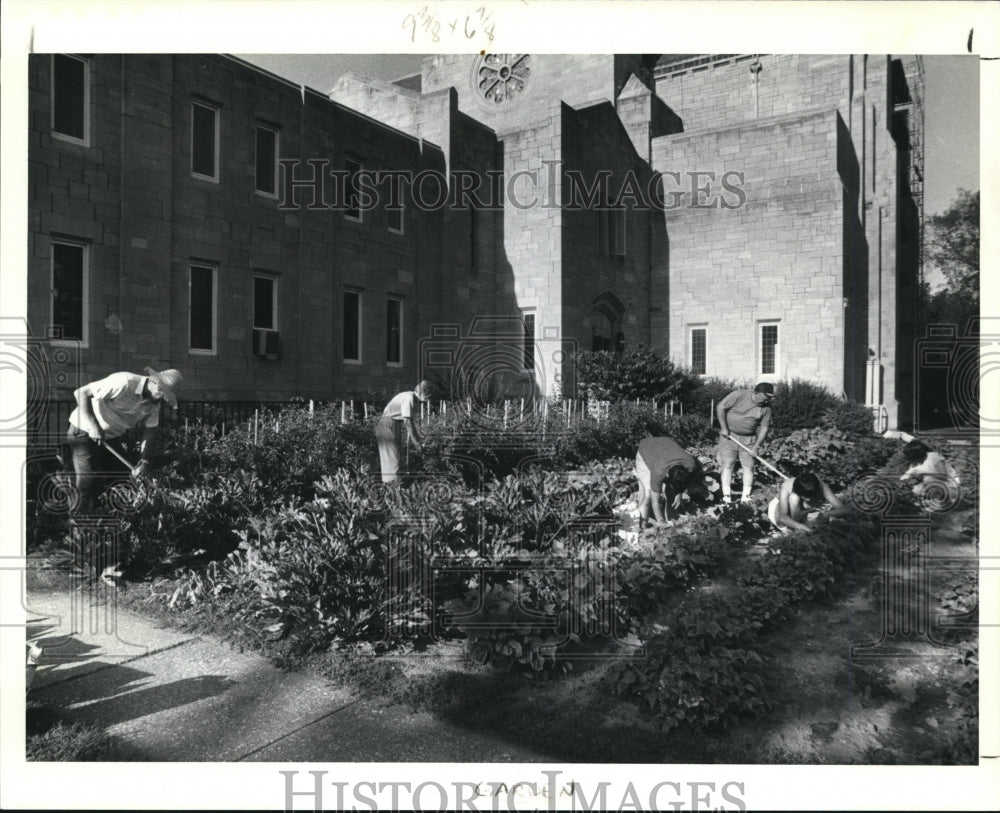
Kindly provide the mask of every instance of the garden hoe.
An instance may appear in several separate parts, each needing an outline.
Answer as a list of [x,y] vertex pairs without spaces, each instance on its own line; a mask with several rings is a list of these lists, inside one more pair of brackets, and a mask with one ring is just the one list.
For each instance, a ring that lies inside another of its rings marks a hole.
[[109,443],[105,443],[104,447],[111,451],[113,455],[129,469],[131,475],[134,476],[138,467],[133,465]]
[[763,458],[753,452],[746,446],[734,438],[730,434],[729,439],[732,441],[738,446],[749,453],[764,465],[784,479],[789,479],[787,475],[782,472]]

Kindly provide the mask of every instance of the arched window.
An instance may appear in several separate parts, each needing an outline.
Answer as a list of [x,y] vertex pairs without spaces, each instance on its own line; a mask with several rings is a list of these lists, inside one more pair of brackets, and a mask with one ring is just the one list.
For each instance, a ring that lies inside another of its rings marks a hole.
[[614,349],[614,344],[613,337],[615,332],[613,323],[605,311],[601,310],[596,310],[591,314],[592,332],[592,351],[596,352],[601,351],[609,351]]
[[621,352],[625,344],[625,337],[621,329],[622,318],[625,310],[625,304],[613,293],[608,291],[601,294],[594,299],[590,316],[590,320],[592,328],[592,351],[596,352],[601,351]]

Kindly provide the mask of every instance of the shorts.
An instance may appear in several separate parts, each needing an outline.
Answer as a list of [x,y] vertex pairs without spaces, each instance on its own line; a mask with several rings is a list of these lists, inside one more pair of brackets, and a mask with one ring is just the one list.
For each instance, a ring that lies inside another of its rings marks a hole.
[[786,533],[790,530],[778,524],[777,515],[779,500],[777,496],[769,502],[767,512],[768,517],[775,529]]
[[640,505],[644,504],[651,496],[653,490],[651,481],[652,473],[645,461],[639,454],[636,458],[635,472],[639,485],[639,490],[638,501]]
[[[750,453],[739,447],[733,441],[726,437],[720,437],[717,452],[717,459],[720,467],[734,466],[737,456],[743,468],[753,468],[754,458]],[[745,446],[751,446],[756,440],[756,435],[742,435],[730,433]]]

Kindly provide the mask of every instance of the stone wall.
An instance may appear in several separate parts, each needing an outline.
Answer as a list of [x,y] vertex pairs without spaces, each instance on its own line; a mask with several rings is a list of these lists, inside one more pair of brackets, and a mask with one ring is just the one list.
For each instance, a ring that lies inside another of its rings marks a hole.
[[[798,55],[767,54],[763,55],[737,55],[717,64],[705,64],[674,72],[669,65],[660,65],[656,72],[656,92],[681,119],[685,132],[717,128],[752,119],[788,115],[814,109],[847,108],[850,97],[850,57],[846,55]],[[750,70],[755,63],[759,64],[759,70]]]
[[760,323],[773,322],[779,325],[779,359],[775,379],[801,377],[824,383],[837,393],[843,387],[843,192],[838,170],[837,112],[831,110],[804,116],[778,117],[690,135],[681,134],[653,140],[653,167],[664,173],[678,173],[682,183],[676,194],[666,199],[676,204],[665,213],[669,260],[668,280],[653,276],[653,290],[669,287],[669,349],[674,361],[690,363],[689,329],[693,326],[707,327],[707,374],[749,382],[761,378],[758,366]]

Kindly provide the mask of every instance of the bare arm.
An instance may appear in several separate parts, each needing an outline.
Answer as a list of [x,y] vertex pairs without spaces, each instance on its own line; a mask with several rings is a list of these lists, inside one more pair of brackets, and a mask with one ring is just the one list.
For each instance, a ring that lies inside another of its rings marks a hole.
[[730,433],[729,430],[727,420],[728,407],[724,405],[724,399],[716,406],[716,414],[720,427],[720,434],[724,437],[728,437]]
[[157,427],[144,427],[143,434],[140,444],[140,456],[143,463],[148,462],[152,451],[152,447],[157,435]]
[[655,476],[651,477],[649,490],[651,495],[651,506],[655,520],[659,523],[666,523],[666,518],[663,507],[661,504],[661,496],[668,499],[667,494],[665,493],[663,481]]
[[416,444],[418,448],[422,448],[422,439],[411,416],[403,419],[408,435],[409,440],[411,440]]
[[92,401],[94,394],[90,384],[86,384],[74,391],[74,398],[77,402],[81,419],[81,429],[87,432],[95,443],[100,444],[104,442],[104,431],[99,424],[93,410]]
[[825,512],[827,516],[832,517],[844,516],[851,513],[851,508],[843,503],[833,492],[825,481],[821,481],[823,490],[824,499],[829,503],[831,507],[829,511]]
[[771,413],[769,408],[765,413],[765,414],[758,428],[757,434],[753,446],[754,453],[757,449],[764,441],[769,431],[770,418]]
[[779,525],[806,532],[811,533],[813,529],[807,525],[796,520],[791,516],[790,503],[790,497],[792,492],[793,478],[784,480],[779,491],[777,513],[777,522]]

